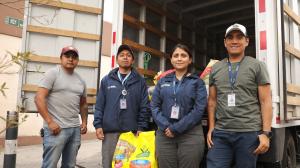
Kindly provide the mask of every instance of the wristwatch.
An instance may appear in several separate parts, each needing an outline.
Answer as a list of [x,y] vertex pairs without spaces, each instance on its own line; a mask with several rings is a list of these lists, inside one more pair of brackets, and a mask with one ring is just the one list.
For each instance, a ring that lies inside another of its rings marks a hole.
[[272,131],[261,131],[260,135],[261,134],[262,134],[266,135],[270,140],[272,136]]

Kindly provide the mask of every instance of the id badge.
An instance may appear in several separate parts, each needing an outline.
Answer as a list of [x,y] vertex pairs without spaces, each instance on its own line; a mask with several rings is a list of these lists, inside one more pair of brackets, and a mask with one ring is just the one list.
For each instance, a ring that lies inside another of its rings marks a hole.
[[228,107],[234,107],[235,105],[235,94],[233,93],[229,94],[228,95]]
[[179,119],[179,111],[180,107],[175,105],[173,105],[171,110],[171,114],[170,118],[175,119]]
[[120,100],[120,109],[127,109],[127,105],[126,100],[127,99],[123,98],[121,99]]

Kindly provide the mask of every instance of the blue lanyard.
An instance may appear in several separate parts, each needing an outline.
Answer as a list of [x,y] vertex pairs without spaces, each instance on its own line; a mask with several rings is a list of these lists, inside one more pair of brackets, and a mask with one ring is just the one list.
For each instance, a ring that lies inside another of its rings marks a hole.
[[179,82],[176,88],[176,75],[174,75],[173,82],[173,91],[175,103],[175,106],[177,104],[176,95],[178,91],[178,90],[180,87],[182,83],[182,82],[184,79],[186,75],[185,73],[184,75],[180,81]]
[[131,71],[126,75],[124,79],[122,79],[122,77],[119,71],[118,72],[118,77],[120,80],[123,86],[124,86],[125,81],[127,80],[131,73]]
[[237,65],[235,69],[235,72],[232,72],[232,65],[229,59],[229,57],[227,62],[228,64],[229,80],[232,91],[234,90],[234,86],[236,82],[239,69],[241,62],[244,60],[245,56],[244,56],[241,61],[237,63]]

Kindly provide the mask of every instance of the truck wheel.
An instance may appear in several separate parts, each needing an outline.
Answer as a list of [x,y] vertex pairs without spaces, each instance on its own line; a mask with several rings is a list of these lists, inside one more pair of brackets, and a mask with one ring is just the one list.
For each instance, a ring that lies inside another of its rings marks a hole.
[[287,129],[286,131],[285,144],[283,158],[282,167],[285,168],[296,168],[296,150],[294,140],[292,135]]

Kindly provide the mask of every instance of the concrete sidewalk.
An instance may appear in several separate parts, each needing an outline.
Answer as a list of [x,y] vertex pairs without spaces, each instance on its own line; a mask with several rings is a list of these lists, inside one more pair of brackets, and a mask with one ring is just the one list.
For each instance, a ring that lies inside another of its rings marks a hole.
[[[98,168],[102,167],[101,164],[101,141],[97,140],[98,139],[94,139],[92,140],[83,140],[77,158],[76,167],[79,168]],[[17,148],[17,160],[16,167],[19,168],[39,168],[41,167],[42,159],[42,152],[43,154],[42,144],[39,145],[23,146]],[[0,167],[3,167],[3,162],[4,154],[3,150],[1,151],[0,152]],[[61,165],[59,164],[58,168]]]

